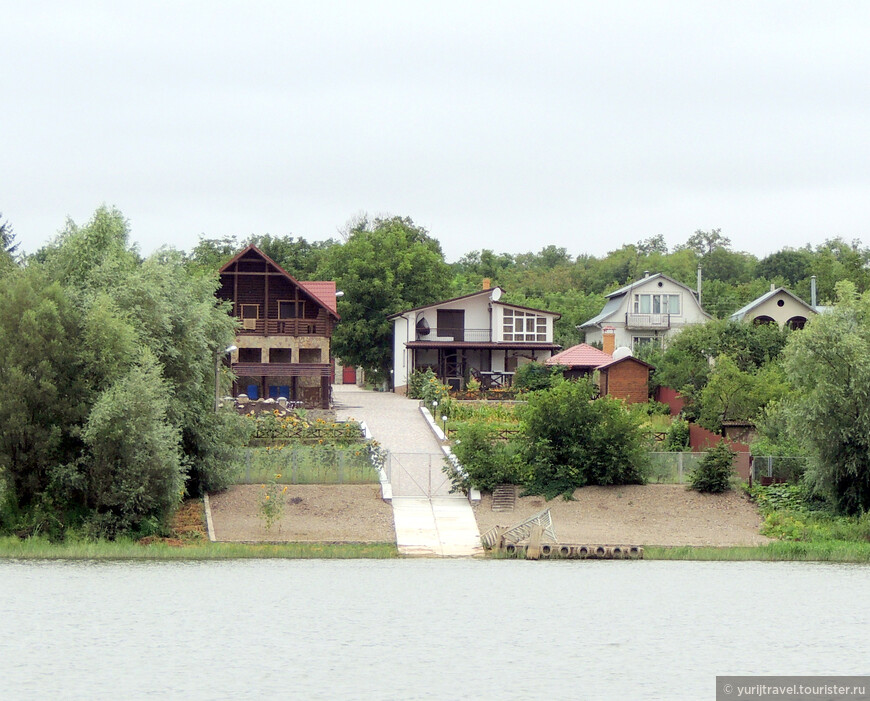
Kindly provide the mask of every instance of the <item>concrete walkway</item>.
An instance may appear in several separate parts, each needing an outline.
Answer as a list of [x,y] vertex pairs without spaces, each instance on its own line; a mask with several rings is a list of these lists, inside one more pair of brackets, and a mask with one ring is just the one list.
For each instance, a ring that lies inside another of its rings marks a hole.
[[391,393],[365,391],[352,385],[333,385],[333,399],[337,418],[365,421],[374,438],[391,454],[388,468],[393,494],[392,505],[399,552],[406,555],[433,556],[474,556],[483,554],[479,532],[471,506],[465,496],[449,494],[450,484],[442,470],[444,457],[441,448],[419,410],[419,402]]

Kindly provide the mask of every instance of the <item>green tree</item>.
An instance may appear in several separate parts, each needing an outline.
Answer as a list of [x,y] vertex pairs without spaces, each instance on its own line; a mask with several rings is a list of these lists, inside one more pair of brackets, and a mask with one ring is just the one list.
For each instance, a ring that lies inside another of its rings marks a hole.
[[698,466],[691,474],[689,480],[689,485],[692,490],[705,493],[721,493],[730,489],[734,471],[733,463],[735,454],[724,440],[708,450]]
[[11,258],[18,248],[18,244],[13,240],[15,239],[12,227],[8,220],[4,221],[2,219],[2,213],[0,213],[0,252],[4,253]]
[[785,379],[778,365],[770,362],[755,371],[741,370],[729,355],[720,355],[716,360],[707,383],[700,393],[700,423],[709,430],[716,432],[722,432],[722,422],[732,420],[753,420],[768,403],[780,399],[787,391]]
[[83,438],[89,451],[88,489],[88,506],[92,509],[89,518],[95,533],[112,538],[122,533],[141,529],[146,525],[156,531],[180,501],[184,491],[184,477],[179,431],[167,419],[166,388],[159,365],[147,349],[137,364],[102,393],[94,404],[83,432]]
[[347,364],[363,366],[377,379],[387,379],[392,365],[392,323],[387,318],[390,314],[443,299],[449,294],[450,273],[438,242],[409,218],[394,217],[389,219],[377,219],[370,225],[366,221],[353,231],[346,242],[331,249],[324,270],[345,294],[339,301],[338,310],[342,318],[332,337],[333,353]]
[[713,229],[708,232],[699,229],[694,232],[682,247],[692,250],[700,257],[708,256],[718,249],[730,249],[731,243],[730,239],[721,234],[721,229]]
[[589,380],[560,381],[552,389],[531,394],[526,405],[521,411],[521,429],[525,439],[525,459],[532,472],[529,492],[541,493],[550,498],[559,494],[569,494],[576,488],[588,485],[601,485],[643,483],[648,457],[641,415],[626,411],[622,401],[606,397],[592,401],[597,391]]
[[740,371],[752,373],[770,361],[779,358],[788,334],[774,325],[756,325],[724,320],[715,320],[704,324],[685,328],[673,339],[657,361],[654,381],[656,385],[672,387],[680,392],[687,400],[685,411],[689,418],[696,419],[703,410],[702,391],[709,380],[715,360],[722,355],[728,356]]
[[[42,509],[44,499],[57,467],[75,462],[82,447],[80,433],[87,416],[92,393],[87,381],[88,372],[72,339],[80,338],[79,313],[58,283],[51,281],[39,267],[18,270],[5,279],[0,292],[0,384],[3,388],[0,398],[0,474],[7,487],[6,496],[10,501],[4,525],[8,527],[17,525],[9,522],[16,512]],[[35,528],[43,527],[41,523],[33,522]]]
[[800,437],[814,458],[807,475],[818,491],[830,497],[841,512],[852,514],[870,511],[870,401],[867,396],[870,385],[870,292],[857,295],[854,283],[843,281],[836,286],[839,300],[833,309],[810,320],[803,331],[793,334],[784,354],[784,365],[795,391],[790,399],[789,428],[792,435]]

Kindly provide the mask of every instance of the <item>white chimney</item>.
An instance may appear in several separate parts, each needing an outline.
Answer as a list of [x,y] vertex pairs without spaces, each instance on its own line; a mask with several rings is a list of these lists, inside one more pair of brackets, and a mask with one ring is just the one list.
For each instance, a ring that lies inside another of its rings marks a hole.
[[817,304],[817,289],[816,287],[817,279],[815,275],[811,275],[811,307],[815,308]]
[[702,267],[699,263],[697,271],[697,295],[699,307],[701,304],[702,277]]

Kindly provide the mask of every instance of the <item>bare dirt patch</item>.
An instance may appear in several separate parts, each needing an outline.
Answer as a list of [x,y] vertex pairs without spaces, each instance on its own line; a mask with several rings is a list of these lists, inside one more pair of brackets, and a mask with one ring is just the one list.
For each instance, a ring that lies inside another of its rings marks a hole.
[[511,526],[549,506],[558,541],[563,543],[683,546],[723,546],[764,544],[772,540],[758,533],[762,520],[754,504],[744,494],[734,491],[716,495],[693,492],[680,485],[632,485],[613,487],[586,487],[574,491],[574,502],[559,498],[547,501],[542,497],[520,497],[513,512],[492,512],[491,495],[486,494],[474,509],[481,534],[495,525]]
[[317,542],[396,542],[391,506],[381,499],[379,485],[287,485],[283,517],[274,523],[268,532],[265,528],[260,509],[263,490],[262,485],[236,485],[221,493],[209,495],[216,540],[220,541]]

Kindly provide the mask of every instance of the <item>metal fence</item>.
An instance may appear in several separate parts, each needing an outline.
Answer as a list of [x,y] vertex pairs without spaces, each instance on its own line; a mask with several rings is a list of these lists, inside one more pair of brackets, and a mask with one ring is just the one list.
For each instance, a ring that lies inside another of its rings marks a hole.
[[806,470],[807,464],[807,458],[791,456],[757,456],[752,458],[751,473],[753,483],[769,484],[777,482],[795,482],[799,480]]
[[393,497],[423,497],[442,496],[450,494],[452,483],[444,470],[446,456],[442,453],[406,453],[388,452],[384,466],[392,488]]
[[687,482],[689,476],[706,454],[701,452],[697,453],[691,452],[650,452],[650,459],[651,467],[648,480],[650,483],[683,484]]
[[379,475],[370,443],[344,448],[327,446],[261,447],[243,449],[234,482],[238,484],[263,484],[273,480],[281,484],[378,484]]

